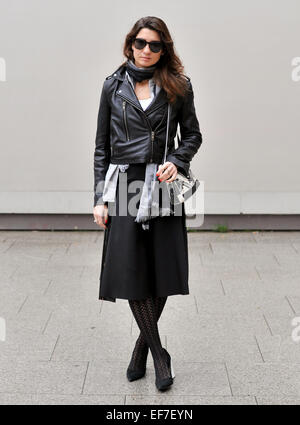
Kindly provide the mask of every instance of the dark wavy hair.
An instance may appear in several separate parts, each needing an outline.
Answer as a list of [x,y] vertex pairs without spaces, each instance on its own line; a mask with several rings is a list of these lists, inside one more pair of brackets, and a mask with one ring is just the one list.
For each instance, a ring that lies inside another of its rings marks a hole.
[[[157,84],[163,88],[167,94],[169,102],[172,103],[176,100],[177,96],[185,96],[188,89],[187,79],[184,74],[184,66],[175,51],[174,44],[167,26],[163,20],[157,17],[148,16],[139,19],[134,25],[126,37],[123,49],[123,53],[126,58],[134,61],[132,46],[133,41],[142,28],[147,28],[155,31],[160,35],[160,39],[163,43],[164,55],[162,55],[156,65],[156,69],[153,77]],[[125,66],[127,61],[126,61],[121,64],[121,66]]]

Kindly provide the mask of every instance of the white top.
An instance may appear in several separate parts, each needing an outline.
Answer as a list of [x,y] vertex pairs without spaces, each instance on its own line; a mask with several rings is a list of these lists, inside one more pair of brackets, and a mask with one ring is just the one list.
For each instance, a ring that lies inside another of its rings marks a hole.
[[150,98],[143,99],[139,99],[139,101],[144,111],[148,106],[149,106],[152,100],[152,97],[148,97]]

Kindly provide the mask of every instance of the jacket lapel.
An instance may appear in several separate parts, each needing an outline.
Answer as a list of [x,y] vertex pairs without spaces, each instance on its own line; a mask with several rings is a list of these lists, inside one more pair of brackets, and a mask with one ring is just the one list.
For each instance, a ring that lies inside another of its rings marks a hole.
[[147,115],[152,113],[155,110],[168,103],[168,101],[166,93],[162,88],[156,96],[155,96],[153,100],[150,104],[146,109],[145,112]]
[[143,111],[143,110],[137,97],[130,83],[127,79],[124,79],[120,85],[119,86],[116,93],[121,97],[126,100],[127,100],[132,104],[138,109]]

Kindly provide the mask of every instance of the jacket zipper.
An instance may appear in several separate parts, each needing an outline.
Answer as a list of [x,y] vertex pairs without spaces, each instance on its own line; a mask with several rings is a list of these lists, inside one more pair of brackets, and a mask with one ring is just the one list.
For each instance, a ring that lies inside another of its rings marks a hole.
[[152,149],[151,150],[151,157],[150,162],[152,162],[153,158],[153,145],[154,141],[155,131],[152,130],[151,135],[151,145]]
[[151,135],[152,147],[152,151],[151,158],[150,162],[152,162],[153,154],[153,148],[155,133],[159,127],[160,127],[166,115],[166,110],[161,120],[155,129],[156,130],[152,130]]
[[[126,97],[126,102],[130,103],[133,106],[137,109],[141,111],[143,114],[143,115],[145,118],[149,127],[150,131],[152,131],[152,129],[149,121],[143,109],[137,107],[135,103],[134,103],[128,99]],[[123,100],[124,98],[124,97],[120,95],[118,96],[122,97]]]
[[129,135],[128,127],[127,123],[126,112],[126,102],[127,101],[123,100],[123,116],[125,127],[127,140],[129,141],[130,140]]

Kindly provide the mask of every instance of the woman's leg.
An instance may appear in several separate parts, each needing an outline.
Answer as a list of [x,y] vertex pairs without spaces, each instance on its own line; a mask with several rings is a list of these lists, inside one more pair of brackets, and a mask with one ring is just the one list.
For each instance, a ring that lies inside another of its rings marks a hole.
[[170,375],[164,351],[161,342],[160,338],[157,324],[156,309],[155,304],[153,298],[148,298],[144,300],[129,300],[129,304],[136,321],[142,334],[144,339],[147,343],[151,351],[153,357],[154,365],[157,376],[161,379],[168,378]]
[[[148,345],[144,338],[141,332],[137,340],[133,351],[129,368],[134,369],[142,369],[145,367],[148,353]],[[153,298],[154,304],[155,304],[156,320],[158,322],[167,300],[167,296],[165,297],[157,297]]]

